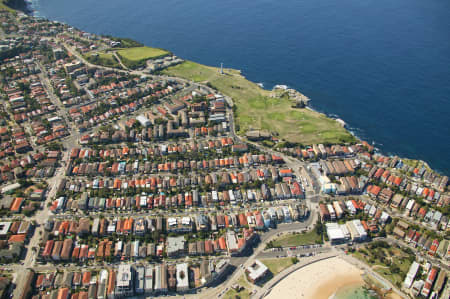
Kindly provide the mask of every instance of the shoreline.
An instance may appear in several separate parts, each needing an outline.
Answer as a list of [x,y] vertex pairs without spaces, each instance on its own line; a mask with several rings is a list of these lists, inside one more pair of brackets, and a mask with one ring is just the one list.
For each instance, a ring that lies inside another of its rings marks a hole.
[[[328,281],[320,285],[318,291],[317,289],[315,293],[313,298],[321,299],[319,298],[330,299],[338,299],[338,294],[342,292],[350,289],[361,288],[365,286],[365,283],[358,280],[353,281],[349,280],[344,283],[332,281]],[[346,279],[345,276],[344,279]]]
[[[341,124],[344,129],[351,135],[356,139],[356,142],[361,142],[365,139],[358,135],[355,131],[362,130],[357,127],[350,127],[346,121],[338,115],[318,110],[317,108],[314,108],[310,103],[303,108],[314,112],[320,114],[329,119],[331,119]],[[375,146],[377,143],[372,139],[370,142],[366,140],[368,143],[374,146],[374,152],[385,156],[392,157],[396,156],[401,159],[405,159],[413,161],[417,161],[419,164],[422,163],[428,168],[442,176],[450,176],[450,174],[438,168],[432,168],[427,161],[417,158],[411,158],[405,157],[399,154],[388,152],[383,151],[383,149]],[[31,2],[28,0],[10,0],[8,1],[18,2],[23,5],[22,9],[20,8],[13,8],[30,16],[40,18],[35,16],[33,11],[30,7]],[[266,88],[262,82],[258,83],[251,80],[246,77],[242,70],[236,70],[244,79],[257,85],[258,87],[267,91],[271,91],[276,86],[281,84],[276,84],[270,89]],[[287,85],[283,85],[290,89],[292,89],[309,99],[311,103],[315,99],[311,99],[300,91]],[[345,124],[340,123],[339,120],[340,120]],[[380,144],[381,148],[384,144]],[[367,139],[371,139],[369,136]],[[63,23],[65,22],[57,21]]]
[[367,285],[365,283],[361,284],[362,283],[349,283],[349,284],[342,286],[339,287],[332,295],[327,298],[330,299],[339,299],[338,295],[346,292],[346,291],[353,290],[359,288],[363,288]]
[[24,0],[3,0],[3,4],[14,10],[21,12],[29,16],[33,16],[33,11],[30,7],[29,5],[30,3],[28,1]]
[[300,269],[292,273],[277,284],[265,298],[271,299],[282,298],[317,299],[327,299],[332,298],[339,291],[346,287],[359,286],[364,286],[365,282],[363,278],[363,271],[339,257],[316,262]]
[[[383,155],[388,157],[392,157],[397,156],[399,159],[412,161],[416,161],[419,163],[423,163],[425,167],[433,171],[442,176],[449,175],[442,171],[438,169],[431,167],[429,163],[426,161],[419,159],[404,157],[394,153],[388,153],[384,152],[381,148],[376,147],[376,143],[373,139],[371,142],[366,141],[370,144],[374,147],[374,153]],[[343,127],[348,132],[360,142],[365,141],[365,140],[358,135],[354,130],[360,130],[357,128],[350,127],[346,121],[336,114],[323,112],[318,110],[310,105],[306,105],[304,109],[307,109],[314,112],[321,114],[327,118],[332,119],[336,121],[340,120],[344,122]],[[246,80],[252,81],[248,79],[243,75],[241,74]],[[295,89],[295,90],[303,95],[305,95],[299,91]],[[259,86],[264,89],[266,88]],[[268,88],[267,90],[271,91]],[[312,101],[313,101],[308,97]]]
[[[365,141],[364,139],[359,136],[354,130],[359,130],[358,128],[354,128],[349,126],[347,122],[339,116],[335,114],[325,112],[318,110],[309,104],[304,108],[324,116],[327,118],[332,119],[336,121],[341,120],[343,123],[343,128],[347,131],[359,142]],[[390,157],[396,156],[400,159],[405,160],[416,161],[419,163],[423,163],[425,167],[433,171],[442,176],[449,175],[442,171],[431,167],[428,162],[423,160],[419,159],[404,157],[394,153],[385,153],[381,148],[376,147],[376,143],[373,139],[371,142],[366,141],[370,144],[374,147],[374,153],[379,154]],[[263,83],[253,83],[257,84],[261,88],[268,91],[274,90],[273,88],[280,84],[274,85],[272,89],[268,89],[264,87]],[[243,75],[241,71],[239,70],[241,76],[247,80],[253,82]],[[286,85],[289,88],[293,89],[297,92],[307,97],[307,96],[297,90]],[[311,103],[313,100],[308,97]]]

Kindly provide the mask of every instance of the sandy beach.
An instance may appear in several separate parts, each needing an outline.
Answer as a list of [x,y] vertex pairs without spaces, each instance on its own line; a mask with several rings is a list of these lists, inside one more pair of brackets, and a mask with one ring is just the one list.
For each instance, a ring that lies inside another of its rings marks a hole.
[[337,257],[317,262],[300,269],[291,274],[275,286],[266,298],[270,299],[287,298],[316,299],[328,299],[339,289],[343,287],[352,285],[363,284],[362,273],[358,268]]

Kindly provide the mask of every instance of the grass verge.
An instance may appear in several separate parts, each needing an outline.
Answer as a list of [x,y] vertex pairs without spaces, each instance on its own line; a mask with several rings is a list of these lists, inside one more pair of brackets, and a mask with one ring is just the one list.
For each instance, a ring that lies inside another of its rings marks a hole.
[[237,298],[246,299],[250,298],[250,285],[247,281],[244,275],[243,275],[238,279],[237,284],[242,288],[238,291],[231,289],[224,294],[223,298],[228,299],[233,299]]
[[294,264],[294,260],[290,256],[285,258],[261,259],[262,264],[263,263],[267,266],[269,270],[274,276],[289,267]]

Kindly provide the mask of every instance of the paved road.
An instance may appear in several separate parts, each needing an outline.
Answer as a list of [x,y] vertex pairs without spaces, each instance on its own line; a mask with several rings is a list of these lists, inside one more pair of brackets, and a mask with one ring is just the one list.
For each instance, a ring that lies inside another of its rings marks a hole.
[[272,249],[266,250],[260,253],[257,257],[259,259],[271,258],[294,257],[294,256],[301,257],[312,255],[315,255],[325,253],[332,251],[332,247],[326,246],[320,246],[322,247],[312,248],[303,248],[297,249],[281,248],[279,251],[276,247],[272,252]]
[[120,66],[125,70],[129,71],[128,67],[125,66],[122,62],[119,56],[118,56],[116,51],[114,51],[113,54],[115,58],[116,58],[119,63]]
[[281,224],[275,229],[273,229],[261,235],[261,241],[259,245],[254,250],[250,257],[245,257],[233,259],[231,260],[233,265],[238,266],[236,270],[232,275],[228,277],[226,281],[220,285],[214,288],[207,288],[196,294],[183,296],[183,297],[200,298],[204,298],[206,299],[219,297],[219,294],[225,294],[224,290],[230,287],[235,284],[238,279],[244,274],[244,269],[252,263],[265,248],[267,243],[273,239],[278,237],[282,233],[294,232],[298,232],[312,227],[314,217],[310,217],[306,222],[300,223]]
[[75,57],[86,65],[93,68],[102,69],[116,72],[125,74],[141,76],[147,77],[151,78],[155,80],[169,80],[186,84],[192,85],[198,88],[200,87],[207,90],[212,93],[216,92],[211,88],[205,85],[201,85],[186,79],[164,75],[156,75],[147,73],[147,72],[135,70],[125,70],[109,67],[102,66],[93,64],[89,62],[72,47],[69,45],[59,40],[58,42],[65,47],[68,52],[75,56]]
[[[215,288],[206,289],[200,293],[191,296],[197,298],[208,298],[217,297],[224,289],[228,288],[235,283],[238,278],[243,274],[245,267],[251,264],[257,256],[263,253],[264,248],[269,241],[283,233],[294,231],[301,231],[307,229],[311,229],[317,218],[316,212],[313,211],[307,221],[301,223],[281,224],[275,229],[273,229],[261,235],[261,242],[254,250],[250,257],[243,257],[231,258],[231,264],[238,266],[237,270],[228,278],[226,282]],[[43,210],[39,210],[34,217],[29,219],[36,222],[36,230],[29,243],[27,254],[22,265],[12,265],[11,267],[17,275],[16,282],[20,282],[25,269],[31,267],[37,270],[51,270],[56,267],[53,265],[36,266],[36,260],[40,239],[43,232],[43,225],[50,215],[50,211],[45,203]],[[43,66],[39,65],[42,71],[40,75],[42,81],[52,101],[58,108],[57,114],[65,120],[70,129],[71,136],[63,140],[66,146],[66,150],[63,159],[63,164],[68,161],[70,148],[74,146],[80,136],[77,129],[70,120],[66,109],[54,92],[49,79]],[[65,43],[61,43],[66,49],[78,59],[88,66],[103,69],[134,75],[145,76],[155,79],[168,80],[191,85],[198,89],[200,85],[184,79],[165,76],[156,76],[140,71],[130,71],[94,65],[85,60],[77,51]],[[258,144],[252,143],[256,147],[263,151],[283,157],[290,168],[294,170],[297,176],[301,176],[300,170],[305,168],[305,164],[302,162],[293,158],[264,147]],[[49,193],[46,199],[49,201],[55,196],[57,187],[59,183],[64,176],[64,167],[60,167],[57,171],[54,177],[49,180]],[[249,142],[242,139],[235,134],[233,115],[229,109],[228,113],[231,126],[231,134],[233,138],[245,142]],[[79,269],[78,267],[72,266],[64,266],[65,269]],[[213,94],[214,90],[202,85],[201,87],[207,89]],[[232,99],[226,96],[226,100],[232,105]]]
[[44,88],[45,88],[48,95],[53,104],[57,107],[56,111],[55,111],[58,116],[65,120],[66,125],[68,126],[69,130],[70,133],[73,134],[77,132],[77,130],[74,124],[70,121],[69,116],[66,109],[62,103],[60,99],[55,93],[47,74],[46,71],[45,67],[42,66],[41,63],[37,62],[37,64],[41,71],[39,74],[40,79],[44,84]]
[[[22,263],[10,266],[16,274],[15,281],[16,284],[20,285],[24,278],[25,270],[29,268],[37,269],[36,266],[36,260],[39,253],[41,238],[44,232],[44,224],[51,214],[47,203],[55,196],[58,184],[64,175],[64,167],[59,167],[54,175],[55,176],[48,180],[49,187],[49,192],[44,203],[42,210],[38,210],[35,215],[27,220],[32,221],[36,224],[34,233],[31,238],[27,246],[27,250],[26,255]],[[65,151],[61,160],[65,163],[69,157],[69,152]],[[23,298],[18,298],[17,290],[20,288],[16,288],[14,294],[14,298],[21,299]],[[53,264],[53,270],[55,267]]]

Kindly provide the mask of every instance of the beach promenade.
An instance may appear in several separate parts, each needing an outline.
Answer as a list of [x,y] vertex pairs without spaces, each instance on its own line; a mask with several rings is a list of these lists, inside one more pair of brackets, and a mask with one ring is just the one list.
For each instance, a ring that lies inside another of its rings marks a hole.
[[284,270],[278,274],[268,282],[261,288],[260,288],[254,296],[254,298],[265,298],[263,297],[271,298],[271,291],[280,283],[290,275],[303,268],[313,264],[333,258],[337,256],[336,252],[332,251],[332,252],[322,254],[315,256],[302,259],[296,264]]

